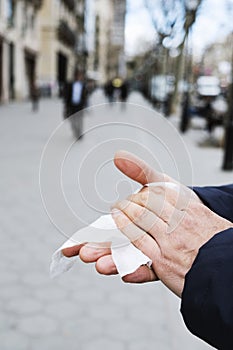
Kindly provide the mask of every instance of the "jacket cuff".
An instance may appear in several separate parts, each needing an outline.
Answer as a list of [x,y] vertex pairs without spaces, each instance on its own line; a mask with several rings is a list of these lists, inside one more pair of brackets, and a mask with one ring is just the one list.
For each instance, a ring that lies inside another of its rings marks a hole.
[[229,186],[211,187],[194,187],[192,188],[193,190],[207,207],[208,207],[217,214],[226,219],[232,222],[233,222],[233,185],[227,185]]
[[200,249],[198,254],[190,270],[185,277],[185,286],[182,294],[181,311],[184,321],[188,329],[194,334],[211,345],[220,349],[233,349],[233,257],[233,229],[228,229],[216,235],[204,245]]

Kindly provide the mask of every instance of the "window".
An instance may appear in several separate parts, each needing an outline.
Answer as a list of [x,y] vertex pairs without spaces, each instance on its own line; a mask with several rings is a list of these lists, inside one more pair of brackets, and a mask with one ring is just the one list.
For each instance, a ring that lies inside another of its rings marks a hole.
[[6,18],[7,16],[8,26],[10,27],[14,26],[15,14],[15,0],[7,0],[7,2],[6,7],[7,5],[6,12]]

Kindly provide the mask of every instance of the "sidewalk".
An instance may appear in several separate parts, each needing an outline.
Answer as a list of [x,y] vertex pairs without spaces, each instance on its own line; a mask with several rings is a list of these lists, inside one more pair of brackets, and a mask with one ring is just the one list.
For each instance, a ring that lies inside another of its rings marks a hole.
[[[49,136],[62,120],[61,112],[62,106],[60,100],[42,100],[39,112],[32,115],[29,103],[17,103],[0,107],[0,124],[1,192],[0,204],[1,212],[0,225],[1,229],[0,294],[0,338],[1,350],[101,350],[105,349],[118,350],[143,350],[153,348],[161,350],[202,350],[211,348],[194,337],[186,330],[179,312],[180,301],[159,283],[136,286],[123,284],[117,276],[109,277],[97,275],[93,266],[79,263],[71,271],[56,279],[51,280],[49,274],[50,259],[53,252],[65,239],[52,224],[46,214],[41,201],[38,178],[40,160],[43,148]],[[123,110],[105,104],[105,113],[102,117],[103,124],[100,135],[97,128],[91,133],[91,140],[87,133],[81,142],[74,146],[64,168],[64,182],[70,204],[88,220],[93,216],[91,209],[83,210],[81,202],[76,203],[77,197],[72,185],[77,182],[76,163],[83,159],[83,173],[79,180],[84,184],[83,190],[87,200],[105,210],[113,200],[111,187],[120,176],[108,162],[104,170],[100,168],[96,174],[96,186],[100,192],[96,198],[88,184],[92,167],[84,162],[91,155],[92,166],[98,165],[99,160],[104,161],[105,152],[110,155],[118,144],[115,140],[123,138],[123,146],[127,137],[132,137],[129,147],[141,137],[145,148],[150,146],[138,129],[127,135],[121,127],[121,119],[130,124],[133,118],[128,109]],[[197,147],[200,135],[199,130],[190,130],[183,138],[190,155],[193,172],[193,183],[202,185],[208,184],[232,182],[232,173],[221,172],[222,151],[218,149],[205,149]],[[98,118],[95,108],[85,118],[85,129],[90,130]],[[151,108],[149,104],[137,93],[132,93],[129,102]],[[91,98],[91,105],[105,103],[102,93],[98,91]],[[68,144],[73,140],[69,127],[60,140],[62,146]],[[109,130],[107,123],[115,123],[119,117],[119,129]],[[110,137],[115,145],[101,143],[102,137]],[[109,177],[108,183],[102,180],[105,170]],[[135,113],[134,118],[138,121],[142,116]],[[123,180],[120,192],[124,190],[125,183]],[[105,203],[102,208],[102,195]],[[126,184],[127,191],[132,189]]]

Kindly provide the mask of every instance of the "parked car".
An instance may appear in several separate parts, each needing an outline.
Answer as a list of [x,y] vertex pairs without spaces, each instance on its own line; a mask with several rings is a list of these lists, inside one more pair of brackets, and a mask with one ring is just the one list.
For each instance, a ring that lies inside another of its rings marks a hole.
[[150,94],[152,101],[162,103],[166,101],[169,94],[173,91],[174,87],[174,77],[169,75],[156,75],[158,76],[154,76],[151,78],[150,87]]
[[198,93],[200,97],[216,97],[220,95],[221,91],[220,86],[220,82],[218,78],[214,76],[200,76],[197,80],[197,93]]
[[218,78],[214,76],[201,76],[197,79],[196,90],[196,94],[197,96],[195,108],[198,115],[206,119],[206,124],[207,130],[211,133],[217,125],[223,125],[225,116],[227,112],[228,107],[227,102],[221,94],[220,82]]

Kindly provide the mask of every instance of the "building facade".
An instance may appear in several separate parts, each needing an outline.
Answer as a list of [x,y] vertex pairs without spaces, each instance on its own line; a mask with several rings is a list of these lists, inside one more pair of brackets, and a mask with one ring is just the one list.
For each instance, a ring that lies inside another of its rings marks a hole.
[[113,0],[113,20],[111,32],[110,58],[110,75],[116,75],[124,77],[126,76],[126,63],[124,50],[125,42],[125,26],[126,4],[125,0],[118,1],[120,0]]
[[125,24],[126,4],[126,0],[89,0],[89,5],[92,10],[93,21],[91,31],[91,37],[92,47],[89,51],[88,64],[88,70],[97,77],[100,84],[105,84],[108,80],[118,76],[124,77],[126,73],[126,67],[124,55],[125,35]]
[[[124,54],[124,41],[126,0],[0,0],[0,102],[6,102],[12,99],[22,100],[30,97],[33,89],[36,85],[41,88],[42,95],[61,95],[64,84],[67,80],[72,79],[74,70],[78,67],[88,72],[94,72],[95,79],[101,84],[117,76],[125,77],[126,73]],[[92,47],[88,58],[86,45],[87,19],[92,21]],[[92,3],[92,11],[86,12],[87,3]]]
[[39,30],[38,13],[42,4],[42,0],[34,0],[30,1],[24,0],[4,0],[0,2],[0,102],[6,102],[14,98],[21,99],[29,96],[31,90],[36,78],[37,60],[38,62],[40,44],[39,41]]
[[87,54],[85,44],[85,0],[0,0],[0,102],[7,102],[13,99],[21,100],[30,97],[35,86],[39,87],[44,95],[54,95],[61,94],[63,85],[67,80],[72,79],[74,70],[78,66],[83,69],[86,69],[86,58]]
[[86,53],[85,48],[85,33],[84,24],[85,2],[84,0],[74,1],[76,0],[44,0],[39,16],[40,18],[40,38],[41,48],[40,46],[41,55],[39,59],[38,72],[41,87],[49,87],[52,95],[61,94],[65,82],[72,78],[74,70],[77,65],[83,69],[85,65],[85,57]]
[[231,32],[229,35],[222,39],[222,41],[213,44],[206,48],[205,52],[204,52],[201,64],[201,69],[200,67],[201,74],[206,75],[212,75],[217,76],[220,80],[222,85],[230,85],[232,77],[231,73],[232,63],[232,51],[233,35]]

